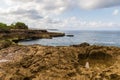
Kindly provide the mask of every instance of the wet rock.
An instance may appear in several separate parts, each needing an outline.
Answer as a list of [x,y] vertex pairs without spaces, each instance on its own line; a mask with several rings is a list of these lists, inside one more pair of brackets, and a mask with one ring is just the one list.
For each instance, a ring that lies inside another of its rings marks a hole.
[[71,45],[74,47],[85,47],[90,46],[90,44],[85,42],[83,43],[82,43],[78,45]]
[[74,37],[74,35],[65,35],[68,37]]

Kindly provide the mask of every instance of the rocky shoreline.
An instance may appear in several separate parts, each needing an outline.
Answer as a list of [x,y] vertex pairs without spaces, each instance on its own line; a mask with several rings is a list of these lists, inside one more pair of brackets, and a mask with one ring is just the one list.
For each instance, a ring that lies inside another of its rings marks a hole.
[[27,29],[29,30],[23,29],[15,29],[11,30],[0,30],[0,38],[3,39],[7,39],[20,40],[30,39],[34,39],[47,38],[58,37],[65,36],[65,34],[63,33],[53,32],[49,32],[46,30],[31,30]]
[[54,37],[61,37],[65,36],[65,33],[53,32],[49,32],[46,30],[37,30],[23,29],[12,29],[8,30],[0,30],[0,49],[10,46],[11,44],[15,44],[22,40],[26,40],[30,39],[28,40],[40,39],[47,38],[52,39]]
[[15,30],[1,30],[0,33],[0,80],[120,80],[120,48],[118,47],[107,46],[91,45],[88,43],[83,43],[78,45],[62,46],[52,46],[32,45],[18,45],[17,42],[21,40],[32,39],[30,40],[44,38],[61,37],[66,35],[63,33],[49,32],[45,30],[21,30],[23,29],[17,30],[18,29]]
[[[94,45],[90,45],[87,43],[83,43],[79,45],[63,46],[52,46],[32,45],[27,46],[23,45],[12,45],[6,48],[1,49],[0,52],[0,61],[1,59],[0,66],[0,79],[3,80],[120,80],[120,49],[119,47],[103,46]],[[86,67],[86,62],[87,64],[88,67]]]

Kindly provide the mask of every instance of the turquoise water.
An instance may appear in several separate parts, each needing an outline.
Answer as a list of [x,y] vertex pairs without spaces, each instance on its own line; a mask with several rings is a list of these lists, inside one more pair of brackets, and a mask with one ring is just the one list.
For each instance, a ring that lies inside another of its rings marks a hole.
[[120,48],[120,31],[61,31],[59,32],[64,32],[66,35],[71,34],[69,35],[74,35],[74,37],[66,37],[68,36],[63,37],[59,37],[51,39],[41,39],[30,41],[22,41],[18,43],[26,45],[37,44],[45,45],[54,46],[67,46],[75,44],[79,44],[85,42],[87,42],[91,44],[101,45],[114,46],[119,46]]

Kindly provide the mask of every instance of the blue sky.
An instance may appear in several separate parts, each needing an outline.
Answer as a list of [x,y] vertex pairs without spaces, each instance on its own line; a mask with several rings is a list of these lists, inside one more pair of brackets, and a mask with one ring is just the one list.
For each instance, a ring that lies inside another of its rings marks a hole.
[[30,28],[49,29],[60,29],[81,30],[120,30],[120,0],[1,0],[0,3],[0,22],[4,22],[8,24],[14,23],[18,21],[21,21],[26,23]]

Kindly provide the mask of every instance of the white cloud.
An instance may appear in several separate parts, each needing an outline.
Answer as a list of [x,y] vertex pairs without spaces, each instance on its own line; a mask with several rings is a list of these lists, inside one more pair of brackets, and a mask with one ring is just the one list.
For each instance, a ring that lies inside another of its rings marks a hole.
[[7,2],[7,0],[6,1],[6,3],[9,4],[9,3],[12,4],[12,7],[16,7],[17,4],[17,8],[18,10],[17,11],[22,8],[22,9],[29,10],[27,9],[31,10],[29,9],[35,9],[36,10],[43,15],[44,15],[53,14],[51,15],[55,14],[59,14],[66,10],[70,4],[69,5],[69,1],[72,1],[70,0],[64,0],[66,1],[62,0],[55,0],[57,1],[51,0],[9,0],[9,2]]
[[106,8],[116,6],[120,6],[120,0],[78,0],[79,2],[80,7],[82,7],[84,9],[93,9],[102,8]]
[[54,19],[52,18],[46,17],[46,18],[39,20],[41,21],[37,21],[35,22],[41,25],[38,25],[36,24],[37,27],[35,28],[46,28],[50,29],[48,28],[62,29],[66,29],[81,30],[101,30],[99,29],[103,30],[101,29],[111,30],[120,28],[120,24],[112,22],[108,22],[98,21],[88,21],[81,19],[79,19],[75,17],[71,17],[63,19],[55,18]]
[[[102,28],[106,27],[106,26],[111,28],[115,26],[118,27],[120,26],[119,24],[111,22],[93,21],[91,21],[81,20],[75,17],[71,17],[64,19],[55,18],[56,15],[59,15],[68,10],[73,10],[71,9],[76,8],[91,9],[104,8],[108,7],[119,6],[120,4],[120,0],[5,0],[3,1],[7,4],[4,4],[10,6],[6,8],[0,8],[0,21],[6,22],[9,23],[17,21],[21,21],[25,22],[31,26],[38,28],[56,28],[63,29],[61,28],[78,29],[76,28],[83,29],[95,29]],[[115,15],[116,15],[120,12],[117,10],[116,10],[112,13]]]
[[116,8],[113,12],[113,16],[114,14],[115,16],[119,14],[119,10],[117,9]]
[[[32,11],[34,10],[37,14],[37,15],[40,14],[40,16],[53,15],[58,15],[68,10],[78,7],[85,9],[92,9],[103,8],[116,6],[120,6],[120,0],[73,0],[75,1],[71,0],[55,0],[57,1],[53,0],[5,0],[3,1],[7,3],[5,4],[10,6],[6,9],[3,9],[5,13],[6,12],[15,15],[14,13],[19,14],[22,12],[23,13],[27,12],[28,14],[28,11]],[[30,16],[32,16],[36,15],[34,13],[33,15]],[[0,13],[2,13],[1,11]],[[10,11],[7,11],[8,10]]]

